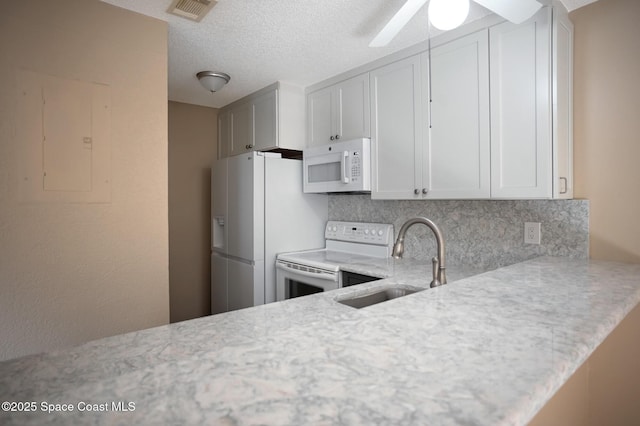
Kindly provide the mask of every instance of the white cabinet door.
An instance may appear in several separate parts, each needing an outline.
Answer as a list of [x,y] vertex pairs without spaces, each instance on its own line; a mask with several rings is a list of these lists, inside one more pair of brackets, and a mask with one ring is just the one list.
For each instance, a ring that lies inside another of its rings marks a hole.
[[490,28],[491,146],[492,171],[491,176],[491,198],[552,198],[551,103],[550,66],[550,9],[544,9],[533,18],[523,24],[517,25],[507,22]]
[[[489,116],[488,31],[482,30],[433,49],[431,55],[431,102],[429,102],[428,85],[424,83],[423,98],[426,102],[424,109],[431,108],[431,124],[430,129],[428,117],[424,118],[427,145],[424,158],[423,181],[428,191],[426,198],[446,199],[475,198],[490,198],[490,149]],[[424,81],[428,80],[428,53],[422,55]]]
[[332,103],[333,95],[332,97],[333,87],[329,87],[309,94],[307,98],[308,110],[308,146],[318,146],[327,144],[331,142],[331,138],[335,136],[333,126],[333,120],[332,116],[333,112]]
[[231,150],[231,115],[229,111],[219,112],[218,119],[218,145],[217,158],[220,159],[224,158],[228,156]]
[[278,147],[278,93],[277,89],[266,93],[257,98],[253,102],[253,124],[254,134],[253,149],[259,151]]
[[421,65],[420,54],[371,71],[372,130],[372,199],[410,199],[421,198],[422,180],[422,171],[423,119],[421,97]]
[[334,94],[335,96],[335,138],[345,140],[370,137],[370,112],[369,89],[369,74],[367,73],[349,79],[336,85]]
[[572,81],[573,71],[573,25],[566,15],[562,15],[554,8],[553,15],[553,32],[552,39],[554,43],[552,48],[553,68],[552,76],[553,92],[553,142],[554,152],[553,194],[554,198],[573,198],[573,108],[572,104],[573,96],[573,85]]
[[229,154],[232,155],[237,155],[251,150],[253,146],[253,106],[251,102],[248,102],[235,108],[230,111],[231,119],[231,148]]
[[329,144],[338,140],[346,140],[370,137],[370,121],[369,74],[365,73],[313,92],[307,95],[307,133],[308,147],[319,146]]

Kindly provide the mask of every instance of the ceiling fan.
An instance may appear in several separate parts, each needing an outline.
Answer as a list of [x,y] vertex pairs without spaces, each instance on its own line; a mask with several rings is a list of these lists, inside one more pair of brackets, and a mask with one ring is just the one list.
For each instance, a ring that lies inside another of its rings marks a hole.
[[[466,19],[469,8],[469,0],[408,0],[405,3],[371,42],[368,47],[377,47],[386,46],[411,19],[424,4],[429,1],[429,20],[433,26],[441,30],[448,30],[459,26]],[[523,22],[540,9],[542,5],[537,0],[472,0],[511,22],[518,24]]]

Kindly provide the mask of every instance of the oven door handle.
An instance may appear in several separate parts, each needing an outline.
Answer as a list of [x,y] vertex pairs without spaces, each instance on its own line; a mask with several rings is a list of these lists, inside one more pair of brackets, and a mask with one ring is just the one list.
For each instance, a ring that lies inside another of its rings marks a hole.
[[338,280],[338,275],[329,273],[316,273],[304,271],[286,266],[286,264],[276,263],[276,267],[281,270],[292,273],[302,276],[320,279],[328,281],[337,282]]

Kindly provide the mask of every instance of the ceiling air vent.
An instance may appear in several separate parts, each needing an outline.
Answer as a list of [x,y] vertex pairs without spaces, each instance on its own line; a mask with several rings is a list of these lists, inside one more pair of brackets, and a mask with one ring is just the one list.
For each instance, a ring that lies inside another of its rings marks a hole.
[[198,22],[218,3],[214,0],[174,0],[167,11],[169,13],[189,19]]

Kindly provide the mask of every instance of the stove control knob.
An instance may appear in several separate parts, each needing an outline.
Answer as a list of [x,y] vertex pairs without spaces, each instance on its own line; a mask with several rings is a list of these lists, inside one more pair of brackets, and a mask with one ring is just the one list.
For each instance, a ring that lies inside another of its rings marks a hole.
[[383,236],[384,232],[383,230],[378,230],[378,234],[379,236]]
[[367,229],[365,229],[364,232],[365,235],[368,235],[369,234],[369,230]]
[[332,230],[333,232],[337,232],[337,226],[333,226]]

